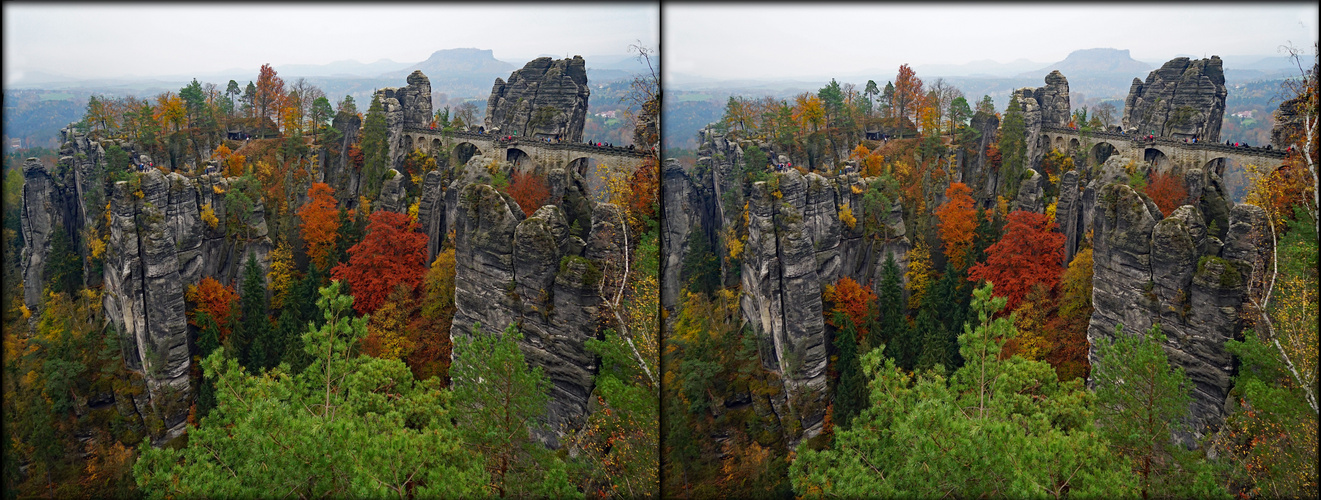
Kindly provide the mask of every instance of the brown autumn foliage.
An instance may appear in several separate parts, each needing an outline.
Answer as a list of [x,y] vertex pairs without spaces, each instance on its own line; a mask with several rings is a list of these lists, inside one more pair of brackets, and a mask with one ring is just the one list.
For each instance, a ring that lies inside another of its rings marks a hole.
[[530,216],[548,201],[550,194],[544,179],[534,173],[515,171],[511,177],[510,183],[507,189],[509,195],[513,197],[525,214]]

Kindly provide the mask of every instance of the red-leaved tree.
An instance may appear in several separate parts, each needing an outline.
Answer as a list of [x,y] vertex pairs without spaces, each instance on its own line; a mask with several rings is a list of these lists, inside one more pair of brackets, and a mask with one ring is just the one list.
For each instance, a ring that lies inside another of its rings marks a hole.
[[833,308],[825,312],[827,322],[837,328],[843,328],[844,324],[836,324],[835,317],[837,313],[841,313],[852,323],[856,330],[859,342],[868,336],[867,321],[870,311],[877,310],[876,301],[877,297],[870,287],[863,287],[854,280],[848,277],[841,277],[832,288],[827,289],[824,299],[833,303]]
[[427,235],[417,232],[418,226],[408,215],[384,211],[379,211],[370,215],[363,240],[349,249],[349,262],[337,265],[332,271],[332,278],[346,281],[354,298],[354,308],[360,313],[365,314],[373,312],[382,304],[399,283],[403,283],[414,289],[427,271],[426,258]]
[[1174,210],[1183,204],[1188,195],[1181,176],[1177,176],[1172,172],[1154,173],[1144,191],[1152,199],[1161,211],[1163,215],[1168,216]]
[[219,328],[221,341],[225,340],[230,332],[236,304],[238,300],[238,295],[232,286],[226,286],[211,277],[204,277],[196,288],[196,306],[192,314],[188,316],[189,322],[195,327],[202,328],[196,319],[196,314],[200,312],[206,313],[215,321]]
[[1008,297],[1006,313],[1014,310],[1036,283],[1052,290],[1059,282],[1062,270],[1064,236],[1055,230],[1056,223],[1044,214],[1019,210],[1008,214],[1003,237],[987,249],[987,261],[970,267],[968,278],[972,281],[986,280],[994,283],[996,295]]
[[509,186],[507,190],[527,216],[531,216],[534,212],[547,202],[550,196],[549,190],[544,180],[536,174],[516,171],[512,174]]
[[944,243],[945,255],[951,267],[961,269],[967,265],[967,254],[972,244],[976,227],[976,214],[970,188],[961,182],[951,183],[944,193],[948,201],[936,210],[941,239]]

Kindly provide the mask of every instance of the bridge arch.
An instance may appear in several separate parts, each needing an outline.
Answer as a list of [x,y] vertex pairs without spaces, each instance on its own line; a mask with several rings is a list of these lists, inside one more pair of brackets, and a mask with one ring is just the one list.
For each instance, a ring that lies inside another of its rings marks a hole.
[[509,147],[506,152],[506,156],[505,160],[512,164],[517,171],[525,171],[533,168],[535,163],[532,157],[525,151],[517,147]]
[[1120,151],[1114,145],[1108,142],[1102,141],[1092,146],[1092,147],[1089,153],[1089,158],[1093,163],[1093,165],[1098,165],[1103,163],[1111,156],[1118,153]]
[[452,147],[451,154],[456,161],[456,165],[462,165],[467,163],[472,157],[482,153],[479,147],[471,142],[466,141],[462,141]]
[[1066,152],[1066,145],[1065,147],[1064,137],[1061,135],[1056,135],[1054,143],[1054,148],[1062,152]]
[[441,140],[438,138],[433,138],[430,144],[430,151],[433,156],[440,158],[443,153],[443,146]]
[[1163,172],[1169,169],[1173,163],[1171,158],[1164,151],[1159,148],[1149,146],[1144,149],[1143,156],[1143,160],[1151,165],[1154,170],[1159,172]]
[[407,152],[411,152],[414,148],[414,137],[409,134],[405,134],[403,144],[403,151]]
[[1068,145],[1068,149],[1067,151],[1070,156],[1074,155],[1080,148],[1080,141],[1076,138],[1070,138]]

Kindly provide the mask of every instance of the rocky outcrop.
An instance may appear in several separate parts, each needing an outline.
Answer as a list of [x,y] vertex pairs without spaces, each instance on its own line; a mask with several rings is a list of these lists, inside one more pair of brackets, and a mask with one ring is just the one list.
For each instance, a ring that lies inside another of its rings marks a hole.
[[667,159],[662,164],[661,211],[662,225],[661,246],[661,307],[673,313],[678,302],[683,284],[680,277],[682,269],[682,257],[688,254],[687,243],[695,222],[692,207],[696,206],[691,182],[679,160]]
[[392,169],[388,171],[389,179],[385,180],[382,185],[380,194],[372,207],[373,211],[385,211],[397,213],[407,213],[408,209],[408,201],[406,188],[403,183],[405,178],[398,170]]
[[1037,170],[1043,157],[1051,148],[1049,142],[1041,134],[1041,127],[1065,127],[1071,119],[1071,108],[1068,81],[1057,69],[1046,76],[1045,81],[1046,85],[1038,88],[1020,88],[1015,92],[1024,117],[1027,150],[1026,155],[1027,163],[1033,170]]
[[415,70],[407,78],[407,86],[399,88],[385,88],[377,90],[375,96],[381,102],[387,125],[389,148],[390,168],[401,169],[403,159],[409,152],[411,144],[406,144],[402,129],[407,128],[426,128],[432,120],[431,86],[428,78],[419,70]]
[[332,121],[332,127],[340,133],[341,137],[334,149],[340,154],[328,158],[328,168],[319,170],[322,180],[333,188],[338,199],[356,204],[361,187],[361,170],[352,164],[353,160],[350,156],[350,147],[358,143],[362,125],[362,118],[356,114],[350,114],[338,113]]
[[1020,185],[1018,195],[1014,203],[1014,210],[1020,210],[1041,213],[1044,209],[1042,198],[1043,193],[1042,182],[1049,182],[1038,172],[1031,169],[1029,178],[1022,181]]
[[[879,286],[884,258],[892,253],[902,272],[906,269],[909,246],[900,203],[881,208],[867,205],[863,198],[875,180],[850,172],[831,177],[789,169],[782,173],[768,172],[770,180],[747,184],[745,178],[750,156],[763,154],[772,161],[788,162],[767,145],[747,140],[731,140],[708,127],[699,133],[698,159],[690,169],[671,159],[663,163],[662,306],[676,315],[683,284],[683,264],[698,245],[717,254],[725,287],[741,287],[740,314],[758,340],[760,363],[781,384],[770,397],[741,393],[713,407],[713,413],[757,399],[756,405],[770,407],[787,432],[786,439],[792,444],[820,434],[828,401],[825,367],[831,329],[823,320],[822,290],[846,275],[860,283]],[[729,258],[728,241],[732,234],[744,243],[739,258]],[[846,206],[854,219],[852,227],[840,217]]]
[[[614,205],[593,203],[587,195],[582,177],[562,169],[551,169],[546,178],[554,203],[543,206],[528,217],[511,197],[493,188],[487,158],[476,156],[454,175],[455,179],[442,190],[440,171],[428,173],[418,214],[423,228],[433,240],[452,229],[456,254],[455,299],[456,311],[450,334],[457,337],[468,336],[476,323],[486,332],[500,332],[510,325],[518,325],[524,337],[520,347],[529,363],[544,370],[553,384],[545,418],[549,429],[537,437],[553,448],[566,433],[583,426],[597,368],[597,356],[585,348],[586,339],[596,338],[603,302],[598,292],[602,279],[615,279],[624,260],[623,213]],[[501,161],[494,168],[507,170],[513,167]]]
[[981,208],[990,208],[995,205],[999,182],[998,170],[989,168],[987,154],[989,146],[997,141],[1000,119],[996,114],[977,112],[970,121],[970,127],[978,132],[979,138],[976,144],[977,154],[965,157],[962,163],[963,167],[960,180],[974,190],[973,197],[978,201]]
[[551,137],[570,142],[581,142],[590,92],[587,82],[585,62],[581,56],[575,56],[571,59],[554,60],[548,57],[541,57],[527,63],[523,68],[512,73],[507,81],[496,78],[488,101],[484,127],[489,132],[499,134],[515,134],[525,137]]
[[24,178],[22,197],[23,207],[21,218],[22,235],[25,244],[22,250],[21,260],[24,286],[24,302],[26,307],[35,314],[39,309],[43,292],[44,274],[49,254],[53,231],[67,230],[71,225],[65,223],[67,190],[63,189],[57,184],[50,171],[36,158],[28,158],[22,166]]
[[1200,141],[1217,142],[1219,137],[1227,97],[1222,61],[1217,55],[1208,59],[1192,60],[1186,57],[1179,57],[1171,60],[1149,74],[1145,82],[1134,78],[1124,105],[1123,128],[1131,135],[1154,134],[1161,137],[1185,138],[1198,137]]
[[167,437],[171,438],[184,432],[191,392],[188,376],[191,362],[185,311],[183,273],[195,273],[200,264],[200,223],[197,206],[197,194],[189,180],[178,174],[165,175],[156,170],[149,170],[138,178],[141,183],[120,182],[115,184],[111,204],[111,226],[105,265],[104,312],[119,333],[127,369],[143,374],[148,389],[147,400],[138,403],[140,414],[152,412],[144,403],[161,410]]
[[[1259,208],[1243,204],[1224,209],[1224,221],[1217,232],[1210,231],[1217,216],[1200,207],[1224,206],[1219,180],[1210,176],[1196,204],[1183,205],[1164,218],[1149,198],[1123,183],[1110,183],[1100,189],[1093,217],[1094,239],[1093,315],[1088,330],[1089,343],[1115,335],[1116,325],[1122,324],[1126,334],[1144,332],[1159,322],[1167,339],[1165,348],[1171,363],[1183,368],[1193,386],[1190,421],[1192,432],[1178,437],[1189,446],[1218,429],[1225,415],[1225,403],[1230,387],[1233,361],[1223,345],[1243,329],[1239,316],[1245,304],[1248,283],[1253,279],[1253,260],[1261,244],[1269,245],[1269,238],[1260,238],[1266,231],[1265,213]],[[1096,361],[1095,351],[1089,354]]]

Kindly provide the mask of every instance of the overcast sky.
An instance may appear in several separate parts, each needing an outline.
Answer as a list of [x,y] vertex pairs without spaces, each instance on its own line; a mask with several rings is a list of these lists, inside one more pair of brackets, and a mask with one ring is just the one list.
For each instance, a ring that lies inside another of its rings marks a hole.
[[798,4],[665,4],[663,8],[664,71],[718,79],[821,78],[879,68],[891,76],[901,64],[957,64],[988,59],[1006,63],[1021,58],[1048,64],[1062,60],[1073,50],[1093,48],[1130,49],[1132,59],[1162,62],[1178,55],[1280,55],[1277,47],[1291,42],[1310,53],[1318,32],[1318,3],[1271,4],[1210,2],[1148,5],[1139,3],[1063,5],[1047,4],[946,4],[930,5],[901,4],[881,5],[851,4],[802,5]]
[[628,54],[628,46],[639,40],[655,50],[659,41],[659,8],[656,3],[543,5],[535,4],[389,4],[265,5],[249,3],[95,5],[91,4],[6,4],[3,9],[4,73],[7,84],[21,72],[34,71],[89,78],[201,73],[249,67],[254,75],[262,64],[322,64],[349,59],[369,63],[384,58],[400,62],[420,62],[439,49],[474,47],[493,50],[494,57],[519,65],[544,53],[557,56]]

